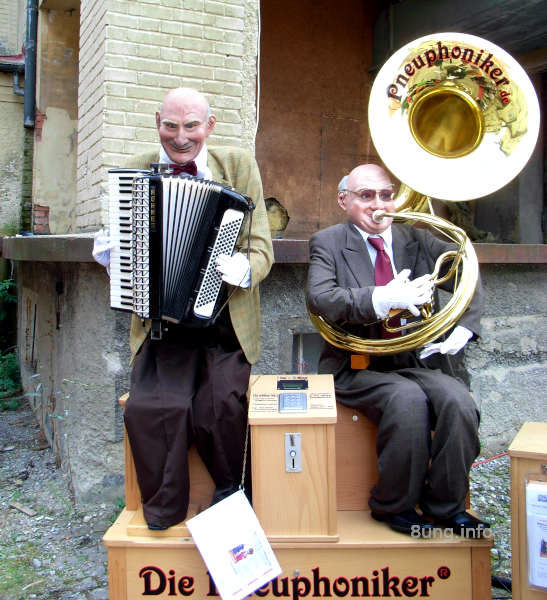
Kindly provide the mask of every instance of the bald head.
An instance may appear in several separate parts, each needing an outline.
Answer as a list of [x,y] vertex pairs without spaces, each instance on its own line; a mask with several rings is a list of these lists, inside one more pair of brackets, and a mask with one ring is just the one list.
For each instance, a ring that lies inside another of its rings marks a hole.
[[389,174],[384,168],[376,164],[363,164],[365,165],[360,165],[353,169],[348,176],[347,189],[355,190],[364,188],[375,189],[391,188],[393,185]]
[[374,220],[373,215],[376,210],[388,212],[393,212],[395,207],[392,197],[393,184],[390,176],[386,170],[377,164],[365,164],[354,168],[347,177],[346,191],[338,191],[338,203],[347,214],[349,220],[363,230],[371,234],[381,233],[391,225],[392,219],[384,218],[379,224]]
[[193,88],[180,87],[169,91],[164,98],[159,110],[160,114],[165,107],[176,106],[181,104],[186,105],[191,105],[205,107],[206,113],[206,117],[210,116],[210,106],[205,96],[197,90]]
[[165,97],[160,109],[156,114],[156,122],[161,143],[167,154],[174,163],[181,164],[194,160],[201,150],[207,138],[212,131],[216,122],[216,117],[211,114],[209,105],[204,95],[192,88],[177,88],[170,91]]

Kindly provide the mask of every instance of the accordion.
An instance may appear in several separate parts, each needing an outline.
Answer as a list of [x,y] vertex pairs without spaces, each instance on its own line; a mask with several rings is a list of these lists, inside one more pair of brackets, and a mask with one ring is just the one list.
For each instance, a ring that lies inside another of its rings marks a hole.
[[232,254],[246,214],[251,209],[252,203],[233,189],[220,183],[191,177],[131,169],[110,169],[109,174],[109,219],[111,240],[115,246],[110,252],[110,291],[112,308],[133,312],[141,318],[150,318],[153,322],[153,337],[161,337],[161,327],[157,324],[163,320],[192,327],[207,326],[211,323],[221,302],[223,283],[221,275],[216,268],[216,259],[219,254]]

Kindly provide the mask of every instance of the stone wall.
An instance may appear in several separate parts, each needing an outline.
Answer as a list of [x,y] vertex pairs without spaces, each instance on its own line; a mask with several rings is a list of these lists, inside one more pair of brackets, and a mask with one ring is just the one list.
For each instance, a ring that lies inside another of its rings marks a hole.
[[44,263],[22,261],[18,263],[19,299],[19,353],[24,386],[39,421],[71,483],[77,503],[86,503],[112,501],[123,494],[123,422],[117,399],[127,388],[129,351],[127,346],[128,314],[111,311],[108,300],[108,279],[103,268],[91,263]]
[[[103,268],[93,263],[40,263],[18,262],[18,279],[22,282],[19,309],[20,336],[19,349],[23,367],[25,386],[49,440],[54,446],[64,469],[69,473],[77,503],[81,504],[123,496],[123,424],[117,400],[129,387],[128,314],[109,309],[107,276]],[[463,368],[473,394],[482,411],[481,436],[483,457],[505,450],[524,421],[547,421],[544,392],[547,381],[545,333],[546,305],[539,290],[545,289],[547,274],[543,266],[521,265],[482,265],[482,271],[486,296],[482,339],[467,346]],[[307,269],[305,265],[276,264],[261,287],[263,347],[260,359],[253,367],[253,374],[280,374],[293,372],[294,335],[302,332],[317,335],[307,316],[304,299]]]
[[490,455],[505,451],[525,420],[547,422],[547,407],[545,390],[547,385],[547,307],[545,291],[547,287],[547,271],[544,265],[481,265],[481,271],[485,293],[485,307],[482,320],[482,336],[478,344],[470,344],[466,353],[465,364],[470,377],[471,389],[482,411],[481,440],[484,455]]

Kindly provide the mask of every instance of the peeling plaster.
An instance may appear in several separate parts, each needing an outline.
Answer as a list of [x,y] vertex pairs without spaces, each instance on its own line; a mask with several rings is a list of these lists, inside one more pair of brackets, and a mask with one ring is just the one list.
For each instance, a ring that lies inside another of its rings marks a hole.
[[61,234],[70,232],[74,230],[74,206],[76,195],[76,154],[74,147],[77,131],[77,121],[71,119],[67,110],[50,106],[47,111],[48,117],[44,122],[41,142],[35,147],[34,181],[35,179],[34,203],[50,207],[49,218],[49,226],[51,234]]

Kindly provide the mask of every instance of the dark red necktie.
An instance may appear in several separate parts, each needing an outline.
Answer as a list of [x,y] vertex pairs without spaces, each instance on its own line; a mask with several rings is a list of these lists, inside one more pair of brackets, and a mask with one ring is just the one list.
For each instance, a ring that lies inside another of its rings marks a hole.
[[187,173],[193,176],[197,176],[197,166],[195,161],[191,161],[183,165],[173,164],[169,164],[169,168],[175,176],[181,173]]
[[383,239],[380,237],[373,237],[369,236],[368,240],[377,252],[374,274],[375,278],[375,284],[378,286],[383,286],[393,279],[393,270],[390,258],[384,248]]
[[[379,286],[383,286],[390,282],[394,278],[392,264],[388,254],[385,250],[383,240],[381,237],[373,237],[369,236],[368,240],[377,252],[374,271],[375,281],[375,285]],[[382,328],[382,338],[387,339],[398,337],[402,334],[400,333],[391,333]],[[401,326],[400,318],[394,316],[390,321],[390,326]]]

